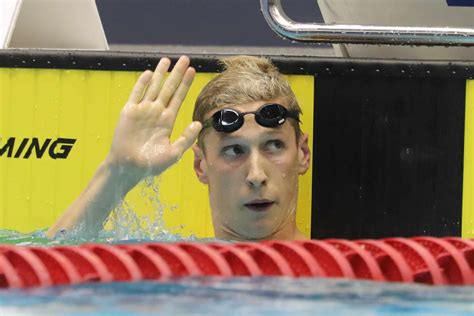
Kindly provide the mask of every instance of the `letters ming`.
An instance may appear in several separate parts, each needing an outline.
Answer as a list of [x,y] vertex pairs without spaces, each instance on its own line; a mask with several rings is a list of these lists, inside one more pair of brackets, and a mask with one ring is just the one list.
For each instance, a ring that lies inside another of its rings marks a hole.
[[2,142],[2,138],[0,136],[0,157],[19,158],[28,159],[34,153],[37,158],[42,158],[46,151],[52,159],[66,159],[71,151],[77,139],[65,138],[59,138],[55,139],[48,138],[42,141],[37,138],[29,138],[17,139],[14,137],[9,137],[5,143]]

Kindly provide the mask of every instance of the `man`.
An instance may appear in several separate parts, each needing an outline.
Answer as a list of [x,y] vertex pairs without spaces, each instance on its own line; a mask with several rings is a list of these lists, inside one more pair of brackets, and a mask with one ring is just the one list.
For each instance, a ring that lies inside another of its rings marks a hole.
[[154,72],[146,71],[139,77],[121,114],[112,142],[110,152],[95,174],[89,185],[47,232],[48,237],[52,238],[60,230],[80,229],[86,236],[96,235],[110,212],[138,182],[148,175],[159,175],[176,162],[191,145],[195,155],[194,168],[199,180],[208,186],[213,222],[216,238],[233,240],[298,239],[306,238],[296,227],[295,220],[298,190],[298,176],[305,173],[309,167],[310,157],[307,135],[302,133],[299,126],[299,115],[301,111],[288,83],[271,63],[265,59],[247,56],[229,58],[223,61],[227,69],[208,83],[197,99],[192,122],[174,143],[170,143],[170,137],[178,111],[192,83],[195,73],[187,56],[181,56],[165,82],[164,77],[170,66],[170,59],[162,58]]

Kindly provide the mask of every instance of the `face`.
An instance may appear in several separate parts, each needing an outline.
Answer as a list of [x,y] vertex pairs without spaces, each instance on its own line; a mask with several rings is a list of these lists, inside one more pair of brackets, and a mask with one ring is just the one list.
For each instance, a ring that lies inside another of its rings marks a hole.
[[[295,218],[298,190],[298,176],[309,168],[309,151],[307,143],[307,135],[303,135],[297,141],[294,128],[288,121],[276,128],[269,128],[261,126],[256,122],[254,114],[246,114],[243,127],[232,133],[220,133],[210,127],[203,139],[205,153],[195,145],[195,170],[201,182],[208,184],[214,227],[218,238],[224,237],[237,240],[266,239],[295,229]],[[280,100],[254,102],[236,106],[225,106],[243,112],[258,110],[261,105],[273,102],[283,104]],[[212,117],[213,111],[206,118]]]

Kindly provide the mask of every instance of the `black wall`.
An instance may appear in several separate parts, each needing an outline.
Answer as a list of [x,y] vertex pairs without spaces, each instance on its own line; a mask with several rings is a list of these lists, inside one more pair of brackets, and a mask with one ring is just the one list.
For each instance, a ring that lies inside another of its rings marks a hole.
[[[211,46],[297,46],[303,46],[306,44],[297,44],[282,39],[271,30],[261,13],[259,0],[116,0],[96,0],[97,4],[109,44],[184,45]],[[321,22],[322,18],[315,0],[285,0],[281,2],[289,17],[300,22]]]
[[386,236],[412,236],[421,235],[444,236],[450,235],[457,236],[461,235],[464,124],[465,100],[465,80],[445,78],[411,78],[343,77],[335,76],[317,79],[315,99],[315,120],[312,236],[318,238],[380,238]]

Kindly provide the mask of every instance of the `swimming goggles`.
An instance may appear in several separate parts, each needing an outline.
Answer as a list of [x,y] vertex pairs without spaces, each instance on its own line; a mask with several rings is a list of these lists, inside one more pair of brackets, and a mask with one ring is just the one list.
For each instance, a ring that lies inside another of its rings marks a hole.
[[234,109],[226,108],[220,110],[213,114],[212,117],[207,120],[203,123],[203,129],[212,125],[217,132],[231,133],[242,127],[244,123],[244,116],[248,114],[254,114],[256,122],[260,125],[266,127],[273,128],[281,125],[285,122],[287,118],[295,118],[299,123],[299,114],[297,110],[288,110],[280,104],[272,103],[274,104],[265,104],[255,111],[244,112],[240,112]]

